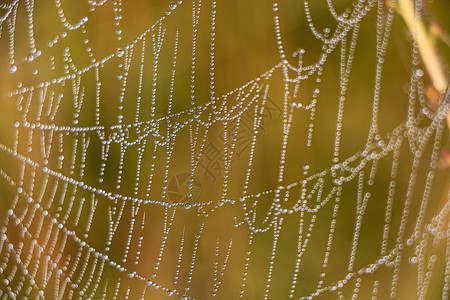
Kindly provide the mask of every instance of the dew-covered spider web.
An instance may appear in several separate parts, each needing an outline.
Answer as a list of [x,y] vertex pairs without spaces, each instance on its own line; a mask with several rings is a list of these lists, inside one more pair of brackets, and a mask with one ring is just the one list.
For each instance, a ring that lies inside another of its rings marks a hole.
[[[448,299],[450,283],[449,163],[447,115],[450,101],[450,91],[433,87],[419,41],[427,9],[425,1],[385,0],[224,1],[64,0],[1,0],[0,5],[0,104],[1,109],[0,142],[0,299],[214,299],[389,299]],[[400,7],[415,23],[411,32],[398,12]]]

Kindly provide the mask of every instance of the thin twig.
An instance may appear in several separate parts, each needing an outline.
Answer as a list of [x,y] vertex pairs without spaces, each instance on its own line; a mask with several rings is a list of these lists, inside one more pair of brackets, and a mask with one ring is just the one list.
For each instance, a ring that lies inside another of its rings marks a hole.
[[[434,88],[440,93],[445,93],[448,87],[448,81],[444,65],[441,63],[435,37],[430,29],[428,30],[422,18],[417,18],[414,8],[414,0],[398,0],[396,8],[399,13],[403,18],[410,32],[414,37],[417,43],[420,55],[425,66]],[[447,115],[447,124],[450,129],[450,110]]]

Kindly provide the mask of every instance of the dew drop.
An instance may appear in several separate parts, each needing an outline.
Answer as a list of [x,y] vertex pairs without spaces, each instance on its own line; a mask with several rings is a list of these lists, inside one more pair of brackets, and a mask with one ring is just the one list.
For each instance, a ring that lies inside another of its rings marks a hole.
[[124,54],[124,50],[122,49],[118,49],[116,53],[118,57],[122,57]]
[[172,1],[172,2],[169,3],[169,8],[172,10],[176,9],[177,5],[177,3],[176,3]]
[[420,78],[421,77],[424,75],[424,71],[421,69],[416,69],[415,71],[415,75]]
[[17,70],[17,66],[15,65],[10,65],[9,72],[12,74],[16,72]]

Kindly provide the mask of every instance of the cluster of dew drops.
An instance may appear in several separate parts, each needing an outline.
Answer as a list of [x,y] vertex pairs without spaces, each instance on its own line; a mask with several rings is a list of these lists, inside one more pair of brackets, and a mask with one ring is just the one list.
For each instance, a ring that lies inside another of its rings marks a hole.
[[179,1],[174,2],[176,1],[171,1],[169,4],[169,9],[171,10],[167,10],[166,13],[165,11],[166,15],[170,15],[172,13],[170,12],[174,10],[178,7],[176,6],[182,4],[182,0],[177,0]]

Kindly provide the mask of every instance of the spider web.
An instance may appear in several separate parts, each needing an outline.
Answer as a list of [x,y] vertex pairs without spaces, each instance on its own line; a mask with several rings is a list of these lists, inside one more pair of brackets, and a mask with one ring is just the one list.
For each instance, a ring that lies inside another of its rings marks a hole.
[[[132,13],[140,10],[139,5],[105,0],[70,4],[57,0],[50,4],[16,0],[1,2],[2,95],[1,194],[8,207],[3,211],[0,241],[1,298],[76,299],[157,299],[171,296],[184,299],[223,298],[322,299],[448,298],[450,267],[448,172],[441,160],[447,138],[446,120],[450,91],[442,92],[437,103],[431,103],[425,94],[427,82],[414,33],[410,42],[398,32],[402,25],[391,2],[364,0],[336,5],[331,1],[294,3],[257,1],[254,7],[243,7],[250,19],[251,9],[260,9],[255,19],[269,17],[270,26],[259,20],[250,34],[270,36],[271,58],[259,61],[249,74],[243,74],[248,56],[225,56],[234,36],[226,36],[223,27],[242,26],[224,22],[220,15],[229,9],[238,17],[236,4],[202,0],[155,3],[142,10],[138,23]],[[396,39],[409,47],[402,68],[399,56],[387,55]],[[421,18],[421,1],[415,1],[415,19]],[[396,86],[398,93],[383,89],[381,84]],[[143,30],[136,24],[141,22],[154,24]],[[236,89],[229,86],[245,77],[254,79],[241,81]],[[351,82],[360,76],[365,88]],[[302,35],[288,30],[300,25]],[[296,49],[309,39],[307,50]]]

